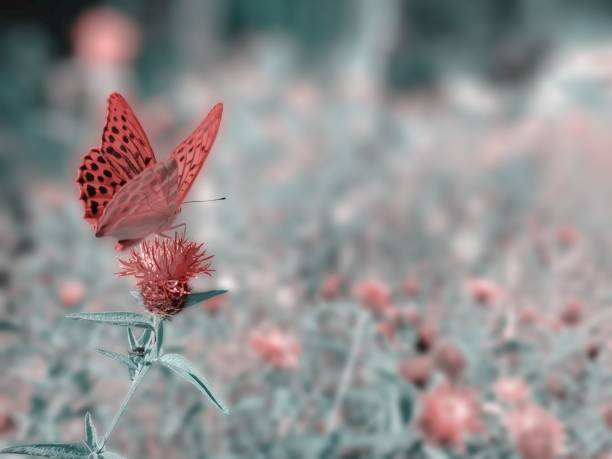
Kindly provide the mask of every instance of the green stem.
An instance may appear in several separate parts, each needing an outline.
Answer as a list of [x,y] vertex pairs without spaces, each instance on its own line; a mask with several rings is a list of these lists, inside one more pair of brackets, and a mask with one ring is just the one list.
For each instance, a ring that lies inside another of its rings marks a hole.
[[142,381],[150,366],[144,365],[135,376],[127,393],[122,402],[111,423],[103,437],[98,446],[98,452],[103,450],[108,439],[112,433],[127,407],[128,403],[134,394],[141,381]]

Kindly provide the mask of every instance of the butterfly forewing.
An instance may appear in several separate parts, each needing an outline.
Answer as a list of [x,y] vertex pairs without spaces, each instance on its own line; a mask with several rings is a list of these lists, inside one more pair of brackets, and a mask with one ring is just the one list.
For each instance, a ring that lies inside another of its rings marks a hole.
[[182,142],[174,149],[170,156],[171,160],[176,161],[178,169],[178,187],[176,196],[179,206],[185,198],[211,150],[213,144],[218,132],[223,110],[223,105],[219,102],[211,110],[206,117],[196,129]]
[[144,131],[130,107],[123,97],[117,93],[112,93],[108,100],[107,118],[102,137],[102,145],[100,149],[93,149],[84,157],[78,173],[76,181],[81,193],[80,197],[85,209],[84,217],[95,229],[107,205],[126,183],[138,175],[146,168],[156,163],[152,149]]

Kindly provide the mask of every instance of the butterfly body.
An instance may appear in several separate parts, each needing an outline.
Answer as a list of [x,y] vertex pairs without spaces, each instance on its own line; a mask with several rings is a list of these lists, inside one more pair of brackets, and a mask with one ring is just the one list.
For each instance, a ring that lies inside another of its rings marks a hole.
[[91,150],[84,158],[76,179],[81,194],[80,199],[83,203],[85,210],[84,218],[91,224],[97,237],[109,236],[119,239],[117,249],[123,249],[138,242],[151,234],[159,233],[171,228],[183,202],[211,149],[219,127],[222,113],[222,104],[217,104],[190,136],[178,145],[167,160],[157,162],[144,132],[126,101],[115,92],[109,98],[107,121],[102,138],[102,148]]

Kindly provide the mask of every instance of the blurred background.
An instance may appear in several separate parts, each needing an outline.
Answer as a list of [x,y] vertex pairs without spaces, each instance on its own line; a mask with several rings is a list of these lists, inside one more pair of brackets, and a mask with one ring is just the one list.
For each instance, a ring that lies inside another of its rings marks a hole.
[[160,370],[149,374],[110,441],[111,448],[130,458],[441,458],[602,459],[612,457],[611,259],[610,202],[612,187],[612,6],[608,1],[364,0],[185,0],[83,1],[1,0],[0,9],[0,444],[81,440],[85,413],[90,410],[100,431],[108,425],[129,384],[128,375],[94,349],[125,351],[124,330],[67,321],[62,316],[75,311],[140,310],[129,292],[134,285],[113,275],[119,269],[112,241],[96,239],[83,219],[74,179],[83,154],[100,143],[108,94],[119,90],[132,105],[160,158],[164,158],[219,100],[226,106],[215,147],[190,194],[190,199],[229,198],[222,202],[185,205],[180,216],[193,240],[205,242],[214,259],[215,276],[194,283],[194,289],[227,288],[231,292],[174,318],[165,331],[168,348],[188,354],[232,411],[225,417],[183,382]]

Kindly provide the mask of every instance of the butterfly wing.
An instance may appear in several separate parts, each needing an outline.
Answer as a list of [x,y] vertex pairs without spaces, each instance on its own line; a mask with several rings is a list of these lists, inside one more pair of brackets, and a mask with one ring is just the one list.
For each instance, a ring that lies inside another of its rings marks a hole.
[[147,169],[125,185],[113,198],[108,204],[96,232],[96,237],[111,236],[121,240],[144,238],[150,234],[162,231],[170,225],[176,215],[178,208],[176,204],[177,177],[177,164],[173,161],[165,161]]
[[81,193],[79,198],[83,203],[85,211],[84,218],[96,229],[100,219],[115,195],[131,180],[137,176],[148,167],[155,164],[155,158],[148,139],[130,106],[120,94],[114,93],[109,96],[106,121],[102,136],[102,145],[100,149],[91,149],[88,154],[84,157],[76,178],[77,185]]
[[176,201],[178,207],[182,203],[188,193],[210,152],[218,131],[221,120],[223,109],[222,103],[217,103],[200,124],[189,136],[174,149],[170,156],[170,161],[176,162],[178,179],[177,184]]

